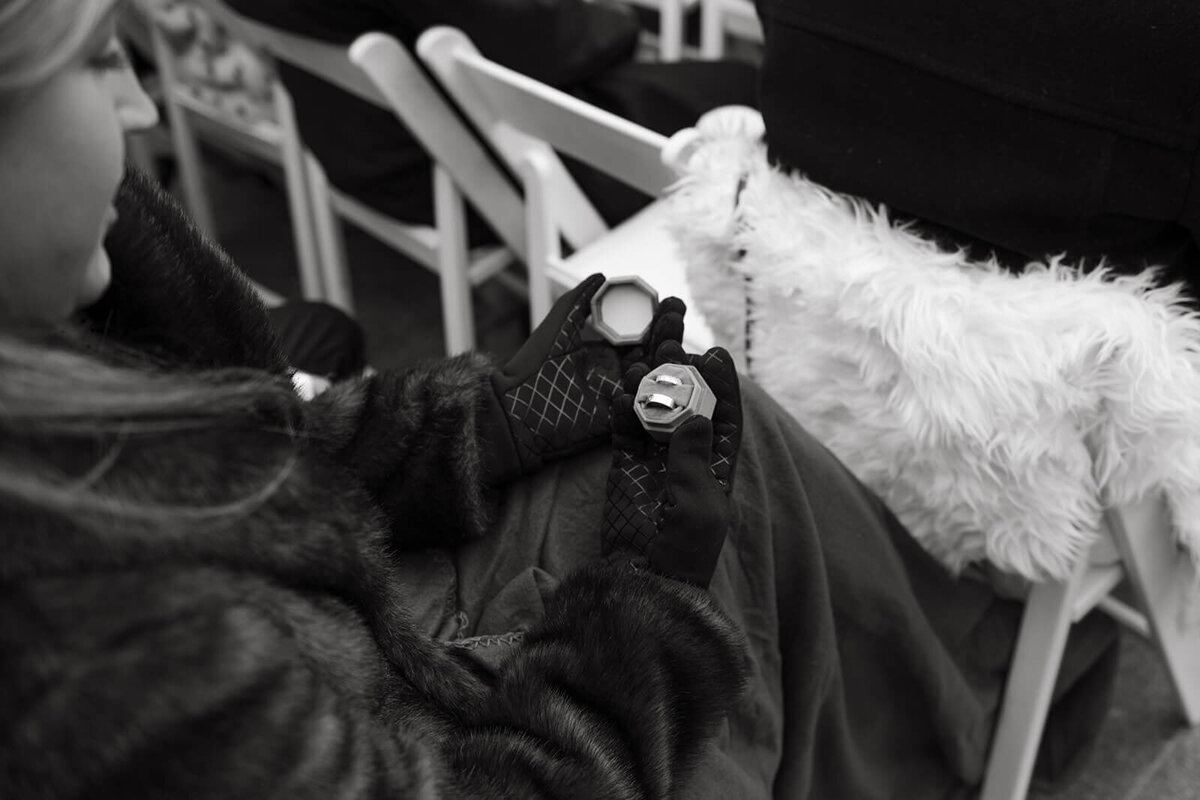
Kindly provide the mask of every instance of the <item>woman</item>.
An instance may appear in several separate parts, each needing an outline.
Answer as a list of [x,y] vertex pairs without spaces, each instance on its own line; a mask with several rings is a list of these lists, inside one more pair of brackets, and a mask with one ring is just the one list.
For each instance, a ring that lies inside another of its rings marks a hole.
[[[319,404],[305,405],[267,371],[155,372],[63,325],[68,316],[106,292],[111,267],[101,239],[115,220],[113,204],[122,172],[122,133],[154,122],[154,109],[130,73],[112,28],[117,7],[111,0],[4,0],[0,5],[0,41],[3,309],[0,319],[0,508],[5,553],[0,614],[5,654],[0,795],[7,797],[136,796],[261,797],[286,791],[291,796],[666,796],[742,685],[742,640],[705,591],[663,576],[654,557],[632,570],[620,556],[567,578],[510,659],[489,673],[465,649],[443,647],[418,630],[409,610],[409,588],[391,574],[396,552],[434,538],[453,542],[483,506],[474,408],[488,372],[473,358],[332,391]],[[388,513],[388,502],[405,497],[404,518]],[[357,440],[369,434],[386,442],[376,448]],[[267,348],[260,368],[278,367]],[[389,414],[371,414],[386,395]]]
[[[915,545],[878,501],[754,386],[740,393],[722,355],[696,359],[720,394],[714,437],[702,422],[660,449],[630,424],[629,385],[616,406],[614,448],[589,447],[608,430],[607,402],[620,353],[581,347],[578,336],[595,279],[569,294],[513,361],[498,370],[476,355],[339,385],[307,405],[287,391],[285,362],[247,282],[146,182],[127,176],[110,211],[121,172],[120,132],[153,119],[111,39],[112,0],[0,0],[0,287],[0,710],[0,796],[460,796],[949,798],[969,796],[986,757],[991,718],[1019,611],[981,586],[954,581]],[[569,375],[583,422],[543,429],[545,405],[522,401],[547,373]],[[667,303],[648,352],[678,360],[679,309]]]

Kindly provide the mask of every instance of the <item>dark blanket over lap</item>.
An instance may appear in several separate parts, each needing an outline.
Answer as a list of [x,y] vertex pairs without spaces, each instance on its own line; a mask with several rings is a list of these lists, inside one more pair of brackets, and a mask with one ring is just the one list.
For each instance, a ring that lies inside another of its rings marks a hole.
[[[969,798],[981,776],[1007,663],[1021,612],[1018,604],[998,599],[985,585],[952,578],[917,546],[882,505],[756,386],[745,387],[746,431],[736,488],[739,516],[711,587],[726,609],[745,628],[751,648],[753,682],[694,777],[686,798]],[[609,453],[597,450],[550,468],[510,489],[496,533],[454,553],[456,579],[442,584],[446,595],[428,603],[428,630],[472,649],[485,662],[503,658],[512,631],[528,627],[540,615],[541,601],[573,567],[599,557],[599,523]],[[1106,619],[1090,618],[1074,634],[1065,671],[1071,679],[1113,645],[1116,630]],[[1104,703],[1101,691],[1087,706]]]

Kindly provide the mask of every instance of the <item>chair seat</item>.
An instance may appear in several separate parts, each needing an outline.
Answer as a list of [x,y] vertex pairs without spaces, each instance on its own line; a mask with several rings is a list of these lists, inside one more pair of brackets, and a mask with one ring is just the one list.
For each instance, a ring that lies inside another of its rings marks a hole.
[[601,272],[611,278],[619,275],[636,274],[657,290],[660,299],[670,296],[680,297],[688,306],[683,346],[690,352],[702,353],[713,345],[713,333],[692,298],[685,274],[685,266],[675,240],[666,226],[666,207],[662,201],[655,201],[575,254],[549,266],[546,271],[558,294],[576,285],[590,274]]

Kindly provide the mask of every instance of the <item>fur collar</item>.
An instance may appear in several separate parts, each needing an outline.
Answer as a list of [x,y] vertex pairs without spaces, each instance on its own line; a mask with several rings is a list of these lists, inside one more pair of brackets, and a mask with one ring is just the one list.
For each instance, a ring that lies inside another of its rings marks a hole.
[[784,174],[768,164],[760,119],[752,112],[722,110],[699,123],[673,155],[684,177],[670,200],[674,231],[681,245],[694,298],[721,344],[737,354],[746,370],[888,503],[921,544],[955,571],[980,558],[1031,579],[1061,578],[1099,535],[1103,505],[1124,505],[1152,492],[1163,491],[1184,545],[1200,556],[1200,319],[1186,307],[1179,286],[1159,286],[1154,272],[1117,277],[1101,269],[1085,274],[1054,257],[1017,275],[939,246],[890,221],[886,209],[834,193],[797,174]]
[[249,367],[280,373],[289,369],[263,306],[251,283],[225,253],[190,221],[176,201],[147,176],[129,167],[114,202],[120,217],[106,237],[105,246],[112,262],[112,283],[103,298],[80,314],[80,321],[110,343],[132,348],[169,366],[200,368]]

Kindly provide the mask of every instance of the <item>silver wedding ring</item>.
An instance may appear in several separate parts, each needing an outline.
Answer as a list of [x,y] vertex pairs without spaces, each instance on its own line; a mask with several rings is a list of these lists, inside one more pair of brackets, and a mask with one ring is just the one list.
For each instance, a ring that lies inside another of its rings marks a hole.
[[671,396],[659,393],[650,393],[642,399],[643,405],[672,410],[676,408],[678,404]]

